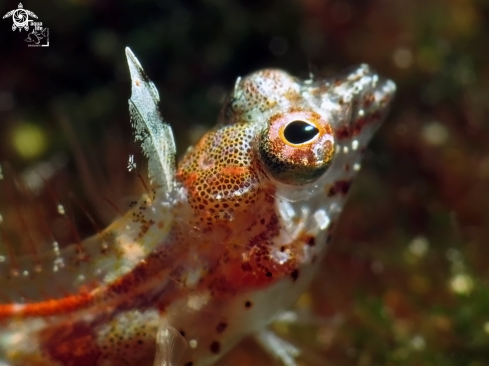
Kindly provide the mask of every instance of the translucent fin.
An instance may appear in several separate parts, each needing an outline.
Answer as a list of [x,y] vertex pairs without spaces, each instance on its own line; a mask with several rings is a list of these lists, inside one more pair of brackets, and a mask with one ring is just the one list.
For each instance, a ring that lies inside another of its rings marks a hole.
[[176,366],[187,347],[187,343],[185,339],[176,329],[166,323],[161,325],[158,331],[156,339],[156,354],[153,366]]
[[280,360],[284,366],[299,366],[294,359],[300,355],[299,349],[290,343],[284,340],[279,337],[273,332],[269,330],[265,329],[255,334],[254,337],[258,344],[274,359]]
[[129,107],[136,140],[141,142],[142,148],[145,155],[148,159],[148,172],[150,180],[152,184],[162,188],[166,192],[171,191],[174,183],[175,169],[175,157],[176,149],[173,135],[171,127],[164,122],[158,110],[159,94],[154,84],[148,78],[138,60],[129,48],[126,48],[126,54],[132,81],[132,93],[129,102]]

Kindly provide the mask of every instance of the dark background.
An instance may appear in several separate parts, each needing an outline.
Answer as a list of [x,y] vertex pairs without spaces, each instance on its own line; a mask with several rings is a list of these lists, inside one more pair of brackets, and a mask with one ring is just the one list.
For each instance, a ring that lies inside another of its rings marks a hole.
[[[123,47],[130,46],[160,90],[162,110],[175,131],[179,155],[214,123],[224,94],[238,77],[261,67],[281,67],[302,78],[312,73],[326,76],[364,61],[398,83],[398,94],[391,113],[374,139],[339,225],[336,238],[316,282],[297,304],[298,309],[313,310],[315,326],[278,327],[278,332],[297,343],[305,351],[304,365],[489,365],[489,231],[489,123],[489,1],[483,0],[260,0],[150,1],[30,0],[22,5],[35,13],[51,33],[49,48],[27,47],[25,31],[11,31],[12,19],[0,19],[0,154],[4,175],[22,180],[43,161],[54,171],[47,180],[57,198],[37,192],[35,200],[51,205],[69,194],[84,202],[71,209],[79,233],[90,231],[83,212],[88,212],[101,224],[115,214],[99,197],[107,197],[117,204],[142,188],[126,172],[128,155],[138,149],[132,141],[127,108],[130,86]],[[223,364],[243,365],[270,364],[261,352],[246,342],[228,356]],[[0,185],[0,211],[7,219],[15,206],[34,200],[22,194],[12,197],[7,184]],[[14,220],[2,228],[15,241],[23,242],[22,229]],[[17,1],[0,1],[0,16],[18,7]],[[35,226],[36,216],[25,206],[28,225]],[[86,160],[85,167],[76,164],[75,155]]]

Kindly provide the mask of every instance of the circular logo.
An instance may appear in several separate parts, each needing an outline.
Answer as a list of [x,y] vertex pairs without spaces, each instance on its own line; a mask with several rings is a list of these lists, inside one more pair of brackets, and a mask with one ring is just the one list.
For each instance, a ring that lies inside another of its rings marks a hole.
[[12,15],[13,21],[13,29],[14,31],[16,27],[19,28],[23,28],[28,31],[29,22],[29,18],[28,20],[29,15],[27,11],[25,9],[19,8],[21,9],[16,9]]
[[13,24],[12,29],[13,30],[19,29],[19,31],[22,29],[28,30],[29,28],[29,23],[30,21],[29,16],[34,17],[32,18],[37,18],[37,16],[32,12],[23,8],[23,4],[19,3],[18,8],[9,12],[3,17],[4,19],[11,16],[13,20]]

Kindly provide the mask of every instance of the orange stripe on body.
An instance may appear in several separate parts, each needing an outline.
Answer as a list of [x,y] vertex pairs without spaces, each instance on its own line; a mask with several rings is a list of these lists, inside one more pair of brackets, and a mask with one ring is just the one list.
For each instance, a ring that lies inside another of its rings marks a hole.
[[35,303],[21,304],[8,304],[0,305],[0,320],[12,317],[38,317],[58,315],[81,309],[90,305],[93,304],[94,296],[88,293],[83,294],[78,294],[59,299],[53,299]]
[[19,303],[9,304],[0,304],[0,320],[6,319],[12,317],[34,317],[51,316],[63,314],[83,309],[109,298],[113,295],[117,296],[122,294],[131,292],[132,289],[136,289],[146,280],[150,278],[158,272],[159,268],[155,266],[148,266],[149,257],[147,261],[139,264],[130,272],[106,286],[93,286],[89,292],[86,287],[81,288],[79,293],[61,298],[23,304]]

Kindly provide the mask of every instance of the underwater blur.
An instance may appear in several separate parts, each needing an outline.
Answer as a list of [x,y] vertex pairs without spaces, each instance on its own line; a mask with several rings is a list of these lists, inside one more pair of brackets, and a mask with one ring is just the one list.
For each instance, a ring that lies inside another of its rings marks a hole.
[[[274,325],[275,332],[302,350],[299,365],[489,365],[489,2],[480,0],[219,0],[185,1],[48,0],[23,2],[23,6],[36,14],[43,27],[50,29],[48,47],[31,47],[35,41],[26,41],[27,31],[12,30],[12,19],[0,19],[0,176],[14,176],[36,193],[36,204],[24,207],[18,226],[2,227],[1,234],[17,240],[27,227],[35,227],[39,204],[53,204],[53,194],[70,202],[70,221],[75,222],[76,230],[52,219],[61,246],[92,233],[117,215],[117,207],[128,206],[146,188],[135,175],[126,171],[139,147],[134,143],[126,105],[130,91],[124,47],[129,46],[143,63],[147,73],[157,85],[164,117],[172,125],[179,155],[214,124],[226,92],[237,78],[263,67],[280,68],[306,79],[309,75],[331,76],[344,68],[366,62],[382,75],[397,82],[396,96],[389,114],[367,149],[362,168],[335,230],[337,231],[315,281],[295,305],[294,313],[284,315],[284,321]],[[269,357],[249,339],[242,342],[219,362],[219,365],[271,365]],[[23,198],[0,192],[0,207],[5,216],[9,209],[15,213]],[[18,2],[0,1],[0,15],[18,8]],[[298,319],[291,323],[285,318],[289,315]]]

